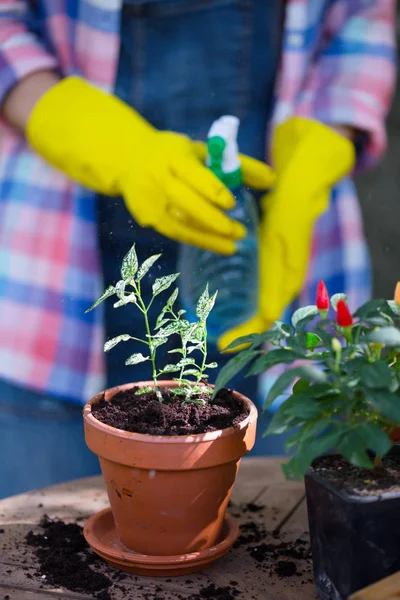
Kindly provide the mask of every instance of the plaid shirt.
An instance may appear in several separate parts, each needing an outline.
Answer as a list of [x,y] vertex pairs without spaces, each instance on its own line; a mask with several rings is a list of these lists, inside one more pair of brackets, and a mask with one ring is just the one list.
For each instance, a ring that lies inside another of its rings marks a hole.
[[[95,195],[70,180],[46,164],[6,125],[2,123],[0,165],[0,377],[39,391],[44,391],[80,403],[101,389],[104,374],[102,316],[100,311],[83,314],[101,290]],[[280,74],[277,82],[275,111],[272,126],[295,114],[328,123],[351,125],[368,133],[360,158],[360,166],[370,164],[378,159],[385,147],[384,119],[391,99],[395,69],[394,58],[395,0],[287,0]],[[0,0],[0,103],[19,80],[37,70],[57,69],[64,75],[79,74],[103,89],[112,91],[115,80],[119,48],[119,28],[122,0],[38,0],[34,1]],[[369,266],[360,213],[352,182],[344,179],[333,191],[331,209],[317,223],[307,280],[300,299],[300,303],[312,303],[317,280],[322,276],[332,291],[346,290],[353,308],[370,294]],[[32,20],[31,8],[39,9],[40,23]]]

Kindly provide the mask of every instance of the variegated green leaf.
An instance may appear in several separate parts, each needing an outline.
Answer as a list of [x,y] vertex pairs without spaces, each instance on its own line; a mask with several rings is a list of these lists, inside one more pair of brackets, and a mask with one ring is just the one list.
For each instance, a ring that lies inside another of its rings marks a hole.
[[180,332],[181,328],[181,322],[177,321],[174,321],[170,323],[165,327],[159,329],[154,337],[169,337],[169,336],[177,333]]
[[135,393],[135,395],[142,395],[153,391],[153,388],[149,386],[145,386],[145,387],[138,389]]
[[[171,310],[177,298],[179,293],[179,289],[177,288],[176,288],[171,295],[168,300],[166,304],[166,308],[167,310]],[[179,275],[178,273],[177,276]]]
[[132,303],[136,304],[136,297],[134,292],[132,292],[132,293],[122,297],[122,298],[113,305],[114,308],[119,308],[117,307],[128,305],[126,304]]
[[138,260],[135,247],[135,243],[123,259],[121,269],[121,275],[123,279],[128,281],[133,279],[138,269]]
[[153,284],[152,289],[154,297],[169,288],[172,283],[179,277],[179,273],[175,273],[170,275],[159,278],[157,278]]
[[177,388],[173,388],[173,391],[174,395],[183,396],[187,397],[188,391],[186,388],[179,387],[175,387]]
[[149,343],[150,348],[153,350],[157,349],[160,346],[166,343],[167,343],[167,338],[159,338],[153,337]]
[[149,355],[145,357],[142,353],[136,353],[132,355],[125,361],[125,365],[133,365],[138,364],[142,362],[144,362],[150,359]]
[[127,334],[122,334],[107,341],[104,345],[104,351],[107,352],[117,345],[119,342],[123,341],[127,341],[134,338]]
[[179,361],[178,366],[181,367],[193,364],[195,364],[196,361],[192,358],[184,358]]
[[164,373],[174,372],[178,372],[180,369],[179,365],[177,364],[168,364],[166,365],[165,365],[161,372]]
[[208,283],[203,293],[200,297],[197,304],[196,311],[196,316],[200,318],[203,321],[205,321],[214,306],[217,294],[217,291],[211,298],[209,295]]
[[115,286],[115,291],[119,299],[123,299],[125,296],[125,288],[127,284],[127,282],[123,280],[119,280]]
[[151,256],[147,259],[146,259],[138,269],[136,277],[137,281],[140,281],[148,272],[153,265],[161,256],[161,253],[156,255]]
[[109,286],[98,299],[97,301],[92,304],[90,308],[88,308],[85,312],[85,314],[91,311],[107,298],[115,294],[115,290],[114,286]]

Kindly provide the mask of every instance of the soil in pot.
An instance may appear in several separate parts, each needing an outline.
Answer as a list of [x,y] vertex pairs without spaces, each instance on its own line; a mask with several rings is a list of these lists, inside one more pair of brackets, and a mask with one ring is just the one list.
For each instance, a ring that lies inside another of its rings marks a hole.
[[367,469],[358,468],[350,464],[339,456],[325,456],[316,460],[313,465],[312,471],[330,482],[338,489],[351,495],[364,496],[373,496],[385,494],[392,492],[400,493],[400,460],[394,456],[388,456],[383,459],[383,468],[376,469],[372,471]]
[[373,471],[354,467],[338,456],[325,456],[316,461],[305,479],[315,581],[319,595],[324,600],[347,600],[349,595],[399,570],[400,566],[400,451],[396,449],[384,459],[382,468]]
[[182,404],[182,396],[174,395],[173,391],[166,388],[161,389],[164,402],[160,403],[153,391],[138,395],[139,388],[135,387],[118,393],[109,401],[103,399],[92,406],[92,413],[100,421],[117,429],[144,434],[172,436],[177,435],[194,435],[228,428],[236,425],[247,417],[248,413],[244,411],[242,403],[233,395],[232,390],[222,389],[214,400],[210,402],[210,395],[194,396],[193,400],[200,403],[193,402]]

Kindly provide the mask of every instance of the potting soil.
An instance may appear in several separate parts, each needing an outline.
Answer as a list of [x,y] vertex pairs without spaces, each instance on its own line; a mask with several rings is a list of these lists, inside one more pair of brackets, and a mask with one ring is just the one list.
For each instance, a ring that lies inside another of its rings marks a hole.
[[372,470],[355,467],[339,456],[334,456],[330,455],[321,457],[314,462],[312,470],[332,483],[337,488],[352,494],[363,496],[374,495],[379,495],[390,492],[400,492],[400,462],[399,460],[389,456],[383,458],[383,467]]
[[[245,595],[239,582],[231,580],[227,586],[219,586],[213,583],[202,587],[196,592],[190,590],[195,584],[192,579],[186,579],[187,595],[171,593],[163,589],[161,585],[156,587],[155,592],[146,592],[138,577],[114,570],[92,551],[84,539],[82,527],[76,523],[68,523],[44,516],[40,522],[40,532],[30,531],[26,537],[26,542],[33,550],[38,560],[38,569],[36,575],[26,574],[30,578],[37,576],[43,586],[60,587],[70,591],[84,593],[97,600],[112,600],[115,596],[113,592],[119,590],[127,598],[135,598],[135,590],[140,590],[145,600],[195,600],[234,600]],[[236,548],[242,547],[254,561],[256,568],[266,573],[270,577],[276,577],[300,584],[311,583],[311,561],[308,540],[302,536],[294,541],[287,541],[278,533],[268,532],[262,522],[254,522],[252,515],[258,516],[266,507],[262,505],[249,504],[238,506],[231,504],[231,512],[251,520],[241,524],[240,535],[236,543]],[[129,578],[137,583],[137,587],[126,587],[121,582]],[[249,599],[259,600],[253,595],[248,595]],[[274,584],[273,580],[269,580],[270,585]]]
[[138,387],[117,393],[110,401],[101,400],[92,406],[92,413],[100,421],[115,428],[126,431],[154,435],[189,435],[210,432],[235,426],[248,416],[244,410],[242,403],[235,398],[231,390],[221,389],[214,401],[210,401],[210,395],[205,395],[201,398],[195,397],[199,400],[204,399],[206,404],[182,403],[182,396],[175,396],[172,390],[162,389],[164,403],[159,402],[154,392],[137,395]]

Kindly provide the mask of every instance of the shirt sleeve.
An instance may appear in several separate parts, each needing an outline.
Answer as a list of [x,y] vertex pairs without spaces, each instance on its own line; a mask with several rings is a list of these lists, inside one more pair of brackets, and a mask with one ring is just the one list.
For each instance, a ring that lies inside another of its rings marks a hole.
[[360,131],[359,144],[359,166],[364,167],[375,163],[386,147],[385,119],[391,104],[395,81],[396,63],[395,25],[396,21],[395,0],[347,0],[343,2],[334,2],[326,15],[320,49],[311,65],[304,85],[295,109],[295,115],[316,119],[329,125],[340,124],[351,126]]
[[3,0],[0,4],[0,105],[14,86],[22,79],[33,72],[49,69],[55,69],[59,66],[56,57],[49,53],[37,35],[31,31],[26,23],[26,15],[28,11],[28,5],[26,1],[10,0]]

